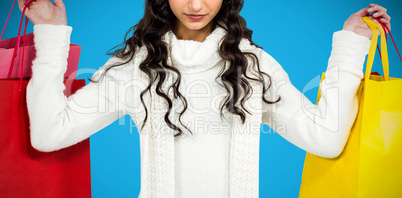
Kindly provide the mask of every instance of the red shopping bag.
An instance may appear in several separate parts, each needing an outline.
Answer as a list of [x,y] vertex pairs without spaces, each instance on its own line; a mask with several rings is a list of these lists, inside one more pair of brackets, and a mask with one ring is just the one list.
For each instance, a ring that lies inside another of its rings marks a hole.
[[[17,78],[21,76],[21,67],[23,64],[22,78],[31,77],[32,73],[31,66],[32,68],[32,62],[35,58],[36,51],[34,47],[34,37],[33,33],[31,33],[26,35],[25,48],[24,56],[22,59],[22,51],[23,39],[19,39],[19,49],[15,59],[14,65],[15,66],[11,67],[12,59],[18,37],[16,37],[0,41],[0,79],[4,79],[8,78],[9,73],[11,72],[10,78]],[[69,56],[67,60],[68,64],[67,70],[64,76],[66,77],[75,78],[75,71],[77,71],[81,49],[81,46],[70,44]]]
[[[36,198],[42,197],[57,198],[83,197],[87,198],[91,197],[90,162],[90,155],[89,138],[75,145],[53,152],[41,152],[32,147],[30,140],[29,116],[26,103],[26,87],[30,78],[23,78],[24,75],[30,76],[31,70],[24,70],[32,64],[32,58],[36,55],[33,47],[27,47],[28,41],[26,33],[26,26],[28,21],[26,19],[24,35],[21,40],[23,44],[18,53],[18,49],[13,49],[13,53],[1,53],[5,50],[0,51],[0,61],[9,60],[14,64],[8,65],[0,65],[2,69],[6,68],[7,71],[14,71],[12,67],[22,59],[20,68],[16,67],[16,75],[20,78],[9,78],[10,75],[15,73],[8,73],[7,79],[0,79],[0,197],[15,198],[25,197]],[[64,93],[67,97],[73,94],[77,90],[85,85],[85,80],[70,79],[75,78],[75,74],[78,64],[79,51],[75,56],[76,60],[74,63],[68,62],[68,67],[73,75],[68,79],[64,80],[65,88]],[[15,40],[19,45],[20,41],[19,36]],[[25,74],[24,71],[30,71]],[[20,28],[19,35],[21,31],[21,24]]]
[[[0,82],[0,184],[0,197],[15,198],[27,197],[34,198],[45,197],[52,198],[91,197],[90,162],[90,155],[89,138],[77,144],[67,148],[52,152],[40,152],[31,146],[29,130],[29,120],[26,103],[26,88],[28,81],[23,79],[21,92],[19,89],[20,84],[19,79],[1,79]],[[74,92],[85,85],[85,80],[67,79],[64,82],[66,86],[65,92],[66,96],[73,94]]]

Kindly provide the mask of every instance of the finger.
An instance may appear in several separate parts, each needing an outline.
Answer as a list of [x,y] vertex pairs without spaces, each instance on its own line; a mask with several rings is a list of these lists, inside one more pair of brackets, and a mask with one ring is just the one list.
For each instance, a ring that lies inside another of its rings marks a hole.
[[23,10],[25,6],[26,7],[28,8],[26,10],[30,9],[35,2],[36,4],[35,0],[22,0],[25,2],[22,4],[22,8]]
[[391,27],[390,22],[391,18],[386,12],[380,11],[378,12],[374,12],[376,13],[372,14],[372,16],[378,18],[390,31]]
[[389,30],[390,32],[391,30],[391,25],[389,20],[382,18],[380,20]]
[[55,3],[57,7],[63,7],[61,8],[65,7],[65,6],[62,0],[54,0]]
[[25,3],[27,0],[18,0],[18,5],[20,10],[22,11],[24,7]]
[[385,12],[379,11],[381,12],[376,12],[371,15],[374,17],[379,18],[383,18],[389,20],[390,20],[390,16]]
[[380,10],[385,12],[388,10],[386,8],[381,6],[377,4],[369,4],[371,8],[372,7],[376,10]]
[[386,26],[388,26],[386,27],[390,30],[388,31],[391,31],[391,21],[390,23],[391,18],[389,15],[388,18],[380,18],[381,23],[382,23]]
[[368,15],[370,12],[368,12],[369,7],[365,8],[364,8],[357,12],[356,14],[361,17]]
[[35,0],[24,0],[25,4],[24,2],[24,6],[27,6],[29,3],[31,5],[37,1]]
[[30,10],[28,6],[26,10],[25,8],[25,13],[24,10],[25,6],[25,5],[27,1],[28,0],[18,0],[18,4],[19,8],[22,12],[24,12],[25,16],[28,16],[26,17],[30,18]]
[[370,4],[370,8],[368,10],[371,14],[371,12],[375,12],[378,11],[376,12],[381,11],[386,12],[387,10],[387,9],[383,7],[376,4]]

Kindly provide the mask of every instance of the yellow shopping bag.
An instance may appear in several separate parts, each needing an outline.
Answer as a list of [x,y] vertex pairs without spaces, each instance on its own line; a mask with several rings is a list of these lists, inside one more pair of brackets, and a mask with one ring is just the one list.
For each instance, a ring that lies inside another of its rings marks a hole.
[[[381,26],[371,20],[367,17],[363,17],[363,19],[373,31],[373,34],[364,77],[357,92],[359,99],[359,109],[357,118],[351,130],[348,141],[341,155],[333,159],[324,158],[308,153],[306,154],[299,196],[301,198],[338,198],[342,197],[349,198],[391,198],[402,197],[402,79],[389,77],[389,69],[388,56],[384,31]],[[376,49],[378,33],[377,28],[381,33],[381,53],[384,76],[376,75],[371,75],[371,71],[374,59]],[[317,103],[320,97],[320,90],[318,93]],[[324,73],[322,79],[324,79]]]

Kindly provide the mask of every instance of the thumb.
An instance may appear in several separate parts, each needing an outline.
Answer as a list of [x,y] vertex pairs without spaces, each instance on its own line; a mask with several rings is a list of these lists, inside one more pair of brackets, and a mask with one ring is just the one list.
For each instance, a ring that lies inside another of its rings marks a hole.
[[19,9],[22,11],[24,7],[25,1],[23,0],[18,0]]
[[[18,4],[19,8],[21,11],[22,12],[24,11],[25,5],[27,1],[28,0],[18,0]],[[29,19],[30,17],[30,10],[28,6],[25,10],[25,17],[26,15]]]
[[54,0],[56,6],[59,7],[65,7],[65,6],[62,0]]
[[364,8],[357,12],[356,14],[361,17],[366,16],[370,13],[367,11],[369,8],[369,7],[366,8]]

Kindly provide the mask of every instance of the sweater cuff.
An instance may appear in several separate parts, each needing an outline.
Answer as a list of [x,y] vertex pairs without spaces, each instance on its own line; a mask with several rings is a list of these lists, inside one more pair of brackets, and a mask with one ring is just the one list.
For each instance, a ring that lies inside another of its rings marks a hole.
[[68,54],[70,43],[70,36],[72,31],[72,27],[64,25],[39,24],[34,25],[34,39],[37,56],[59,56],[68,59]]

